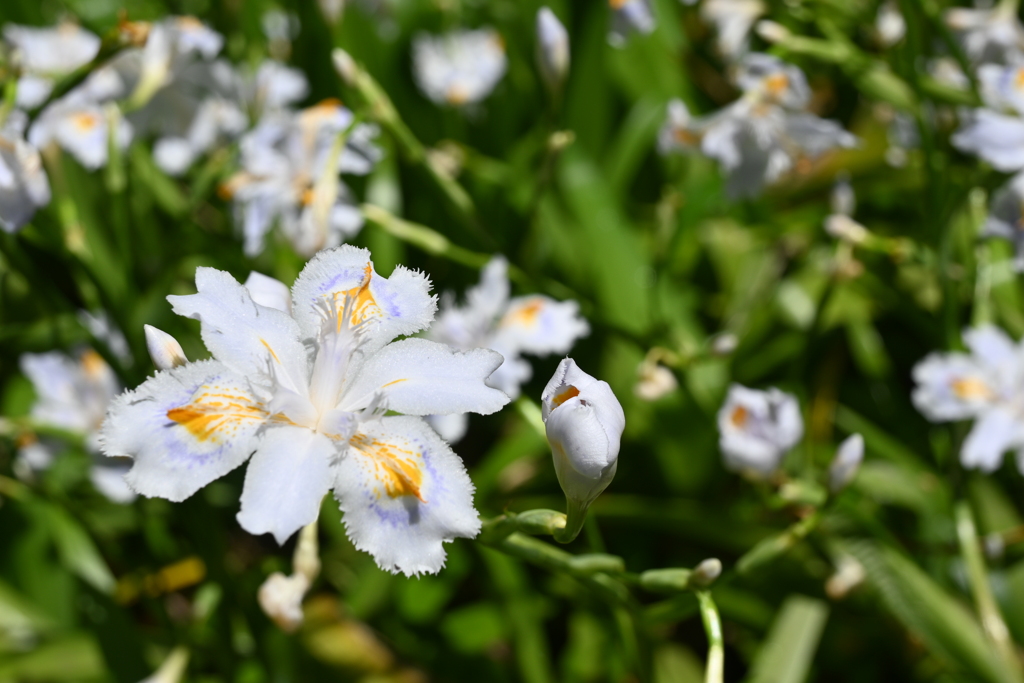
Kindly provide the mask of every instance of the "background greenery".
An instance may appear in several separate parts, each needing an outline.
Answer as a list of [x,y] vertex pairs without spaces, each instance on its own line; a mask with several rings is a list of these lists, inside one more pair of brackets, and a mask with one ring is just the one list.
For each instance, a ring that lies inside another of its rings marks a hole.
[[[625,407],[627,423],[616,481],[595,504],[585,533],[567,550],[618,554],[630,572],[721,558],[727,571],[712,592],[723,617],[727,681],[1021,680],[997,658],[976,617],[956,514],[985,534],[1010,530],[1008,550],[986,569],[1012,637],[1024,643],[1024,553],[1011,543],[1021,524],[1022,477],[1010,464],[991,477],[961,471],[956,456],[965,426],[929,425],[910,404],[910,369],[926,352],[957,347],[962,326],[991,319],[1018,337],[1024,330],[1021,282],[1008,270],[1009,244],[976,240],[988,193],[1004,179],[948,147],[949,117],[933,115],[974,96],[937,91],[919,77],[923,57],[948,50],[938,19],[941,1],[899,2],[909,24],[908,38],[883,53],[869,35],[878,5],[864,0],[771,2],[770,17],[857,59],[818,59],[775,48],[807,71],[818,113],[841,120],[861,141],[858,149],[829,155],[754,201],[729,202],[714,164],[699,157],[660,158],[653,145],[668,99],[681,96],[695,113],[711,112],[736,97],[696,8],[655,0],[658,29],[615,50],[606,43],[608,8],[604,3],[550,2],[572,35],[572,67],[562,102],[547,98],[533,63],[535,1],[406,0],[349,6],[340,24],[329,26],[313,1],[289,6],[302,23],[289,60],[311,80],[309,103],[335,96],[359,110],[360,96],[342,85],[331,66],[331,48],[342,45],[378,80],[415,136],[429,147],[460,150],[472,213],[453,207],[420,163],[403,157],[385,133],[386,159],[368,179],[351,179],[357,196],[445,236],[463,251],[425,250],[372,221],[353,242],[369,248],[382,275],[399,263],[427,271],[438,290],[464,291],[489,253],[504,253],[523,273],[513,290],[577,299],[594,330],[571,353],[583,369],[610,382]],[[254,260],[245,259],[216,183],[233,171],[234,150],[218,150],[178,182],[158,173],[146,141],[137,141],[105,171],[89,174],[65,154],[49,171],[55,199],[18,235],[0,234],[0,411],[0,681],[137,681],[150,674],[176,645],[189,649],[189,681],[247,683],[279,681],[701,681],[707,642],[694,595],[657,596],[635,588],[631,607],[610,602],[564,571],[539,568],[472,541],[457,540],[442,573],[413,580],[384,573],[346,540],[335,502],[326,499],[320,521],[323,572],[307,601],[307,622],[296,635],[282,633],[257,607],[255,591],[272,570],[289,570],[291,549],[244,533],[234,520],[243,476],[240,469],[180,504],[143,499],[128,507],[111,504],[88,485],[86,452],[76,444],[35,482],[17,482],[10,469],[33,395],[16,362],[20,354],[93,344],[131,387],[151,373],[141,326],[150,323],[177,336],[191,359],[205,355],[195,322],[173,316],[164,296],[191,293],[196,265],[224,268],[240,279],[255,269],[290,283],[304,264],[281,239]],[[841,437],[861,431],[868,457],[854,485],[826,507],[806,540],[787,533],[817,502],[725,472],[717,446],[716,411],[730,382],[793,391],[803,404],[807,436],[786,463],[793,481],[820,481]],[[455,449],[470,469],[483,516],[564,504],[530,404],[471,421],[471,432]],[[113,30],[122,11],[133,21],[194,13],[226,36],[225,57],[255,66],[268,53],[259,18],[274,4],[260,0],[133,0],[3,0],[0,23],[50,24],[69,14],[101,36]],[[431,105],[412,83],[409,45],[414,33],[485,24],[498,28],[508,48],[509,72],[479,110],[468,114]],[[841,168],[851,174],[859,221],[893,242],[852,256],[822,231],[830,189]],[[917,118],[924,145],[898,170],[885,164],[886,128],[879,107],[902,108]],[[681,388],[653,404],[633,396],[639,363],[654,346],[666,348]],[[79,325],[77,309],[106,310],[127,337],[136,362],[122,363]],[[867,579],[841,599],[828,598],[824,586],[845,557],[861,563]],[[735,562],[761,541],[774,538],[788,551],[738,576]],[[558,358],[537,359],[524,396],[535,404]],[[738,336],[736,352],[716,357],[710,341],[724,331]],[[557,130],[573,131],[576,140],[558,155],[545,142]],[[863,70],[883,66],[891,79],[878,86]]]

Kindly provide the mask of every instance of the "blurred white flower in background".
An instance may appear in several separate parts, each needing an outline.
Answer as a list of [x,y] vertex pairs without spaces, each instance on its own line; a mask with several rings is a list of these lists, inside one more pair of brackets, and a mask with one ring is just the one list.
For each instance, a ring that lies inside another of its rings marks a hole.
[[718,414],[719,442],[726,464],[730,469],[759,478],[766,478],[778,470],[784,457],[803,437],[803,422],[796,397],[772,387],[766,391],[751,389],[734,383],[729,389],[726,399]]
[[890,47],[902,40],[906,33],[906,21],[899,9],[897,3],[892,0],[886,0],[879,7],[875,22],[875,33],[879,43],[884,47]]
[[704,0],[700,7],[701,18],[716,28],[716,45],[720,54],[727,59],[735,60],[747,53],[749,48],[749,34],[754,24],[760,16],[764,15],[767,9],[762,0]]
[[92,61],[100,51],[101,41],[96,35],[72,23],[65,22],[52,27],[34,27],[7,23],[3,28],[3,39],[16,50],[22,73],[17,84],[16,106],[26,109],[32,109],[42,104],[51,93],[56,79],[67,75]]
[[29,129],[28,142],[38,149],[42,149],[51,143],[55,143],[72,155],[85,169],[94,170],[105,166],[108,161],[110,136],[112,123],[117,146],[122,150],[126,149],[132,138],[132,127],[121,115],[116,106],[106,106],[90,98],[85,89],[76,89],[48,105]]
[[425,339],[393,339],[420,331],[432,321],[436,305],[427,276],[398,266],[388,279],[375,274],[368,250],[345,246],[319,253],[295,280],[287,310],[257,304],[248,290],[227,273],[210,268],[196,269],[197,295],[167,297],[177,314],[200,320],[202,338],[214,359],[187,363],[161,372],[114,401],[102,431],[103,451],[109,455],[128,455],[135,461],[125,480],[140,494],[180,501],[249,460],[237,521],[252,534],[271,533],[281,545],[296,531],[317,519],[322,499],[332,488],[341,507],[348,536],[357,548],[370,553],[384,570],[412,575],[438,572],[445,562],[444,542],[477,535],[481,523],[472,503],[473,487],[461,461],[419,416],[429,414],[498,411],[509,398],[484,382],[502,361],[498,353],[480,348],[465,353]]
[[961,448],[960,458],[964,467],[990,472],[998,468],[1006,451],[1016,450],[1018,467],[1024,472],[1024,379],[1024,347],[1010,339],[1005,332],[991,324],[964,331],[963,338],[969,352],[931,353],[914,367],[913,378],[916,384],[912,397],[915,406],[931,422],[944,422],[971,419],[976,421]]
[[421,33],[414,38],[412,46],[413,72],[417,84],[423,93],[436,104],[445,104],[458,107],[479,103],[490,94],[507,71],[507,59],[503,40],[497,32],[488,28],[472,30],[460,30],[437,36]]
[[976,64],[987,63],[1005,64],[1024,50],[1024,27],[1017,16],[1015,3],[999,2],[996,7],[973,9],[956,7],[945,10],[944,21],[958,36],[968,57]]
[[684,106],[678,101],[670,102],[667,121],[659,138],[659,148],[664,153],[699,149],[702,154],[716,160],[727,177],[726,190],[731,197],[749,197],[758,194],[765,185],[778,181],[786,174],[838,147],[848,148],[856,145],[856,138],[834,121],[823,119],[806,110],[810,102],[810,90],[801,70],[770,55],[752,53],[744,57],[737,70],[735,79],[743,94],[738,100],[719,111],[701,119],[691,120]]
[[952,144],[962,151],[975,154],[1000,171],[1012,172],[1024,169],[1024,55],[1008,66],[989,64],[981,66],[977,71],[984,107],[964,113],[960,127],[951,138]]
[[1015,255],[1013,265],[1016,272],[1024,272],[1024,202],[1024,174],[1017,174],[994,193],[989,212],[981,231],[981,236],[1003,238],[1013,243]]
[[829,488],[832,493],[837,493],[848,485],[854,480],[863,460],[864,452],[864,438],[859,434],[852,434],[841,443],[829,468]]
[[[23,354],[20,359],[21,368],[32,384],[36,394],[36,400],[31,409],[31,417],[35,424],[72,433],[82,438],[86,450],[97,458],[90,468],[90,478],[95,488],[112,501],[120,503],[129,503],[136,497],[121,478],[128,469],[129,461],[122,459],[113,460],[99,457],[99,432],[108,407],[121,390],[114,372],[98,353],[91,349],[84,349],[75,359],[60,352],[34,353]],[[48,469],[64,447],[58,439],[45,437],[25,444],[19,452],[20,467],[26,466],[35,471]]]
[[536,57],[540,73],[547,88],[552,92],[559,92],[568,74],[570,58],[570,48],[568,32],[554,13],[547,7],[543,7],[537,12],[536,23]]
[[348,190],[337,176],[342,173],[366,175],[382,155],[372,141],[377,135],[377,127],[367,124],[356,125],[348,134],[343,147],[339,147],[339,137],[353,124],[353,113],[335,100],[328,100],[295,113],[280,111],[265,116],[256,127],[244,135],[240,144],[241,170],[221,185],[222,194],[233,200],[235,218],[243,235],[245,253],[252,257],[263,251],[265,235],[277,223],[298,254],[309,257],[321,249],[337,246],[360,230],[363,224],[362,215],[350,199]]
[[[457,305],[453,294],[449,292],[444,295],[435,321],[426,334],[427,338],[464,350],[479,348],[493,349],[502,355],[504,361],[487,380],[489,386],[500,389],[513,400],[519,396],[521,386],[532,377],[532,367],[521,355],[527,354],[540,356],[567,353],[577,340],[589,334],[589,324],[579,315],[579,305],[574,301],[560,302],[543,295],[530,295],[511,298],[507,259],[497,255],[482,269],[480,284],[467,290],[465,305]],[[430,422],[448,441],[460,440],[467,429],[467,415],[449,416],[430,416]]]
[[0,228],[7,232],[15,232],[31,219],[37,209],[49,203],[51,196],[49,182],[38,151],[23,139],[27,117],[21,112],[12,110],[0,128]]
[[656,27],[656,20],[650,0],[608,0],[610,11],[610,21],[608,37],[608,43],[615,47],[622,47],[630,35],[637,33],[644,35],[652,33]]

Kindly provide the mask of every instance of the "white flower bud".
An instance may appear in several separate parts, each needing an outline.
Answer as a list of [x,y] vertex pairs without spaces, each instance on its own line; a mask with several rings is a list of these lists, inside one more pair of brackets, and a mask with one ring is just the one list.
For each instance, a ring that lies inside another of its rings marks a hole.
[[303,620],[302,601],[309,586],[309,582],[304,575],[298,573],[291,576],[286,576],[279,572],[273,572],[260,587],[258,593],[258,601],[265,614],[269,617],[283,630],[287,632],[292,632],[300,626]]
[[855,245],[865,242],[870,234],[864,226],[845,215],[837,214],[832,214],[827,217],[825,223],[825,229],[827,233],[833,237]]
[[845,172],[836,182],[833,187],[830,196],[830,205],[833,214],[848,216],[852,216],[856,207],[856,196],[847,176]]
[[188,361],[178,341],[172,336],[150,325],[144,325],[147,347],[154,364],[158,370],[166,370],[186,364]]
[[756,33],[763,39],[771,44],[787,41],[792,35],[789,29],[779,23],[769,20],[763,20],[758,22],[755,28]]
[[352,57],[344,49],[337,48],[332,51],[332,62],[336,71],[341,78],[347,85],[352,86],[355,82],[358,72],[358,68]]
[[614,478],[621,436],[625,426],[625,416],[622,408],[607,382],[600,381],[580,370],[571,358],[562,360],[542,394],[542,413],[558,479],[572,511],[574,505],[581,514]]
[[860,434],[852,434],[840,444],[835,457],[829,469],[829,487],[832,493],[837,493],[851,483],[858,471],[864,455],[864,440]]
[[537,45],[536,55],[539,69],[546,86],[553,92],[559,91],[567,76],[570,62],[569,37],[565,28],[552,11],[547,7],[542,7],[537,14],[536,23]]
[[655,401],[675,391],[678,387],[678,383],[672,371],[664,366],[657,363],[650,363],[645,361],[640,364],[638,381],[634,387],[634,392],[637,397],[646,401]]
[[142,683],[179,683],[184,679],[189,659],[189,651],[183,647],[176,647],[168,656],[155,673],[139,682]]

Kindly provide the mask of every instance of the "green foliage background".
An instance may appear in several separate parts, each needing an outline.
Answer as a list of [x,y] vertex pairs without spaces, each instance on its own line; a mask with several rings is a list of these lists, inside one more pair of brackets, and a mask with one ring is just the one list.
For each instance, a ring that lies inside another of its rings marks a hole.
[[[955,457],[966,426],[929,425],[910,404],[910,367],[931,350],[958,348],[961,327],[990,319],[1018,336],[1024,331],[1021,282],[1008,271],[1009,244],[976,240],[988,194],[1004,178],[949,148],[950,119],[933,113],[974,98],[936,88],[917,70],[923,57],[945,49],[936,0],[903,1],[908,38],[883,53],[870,38],[875,2],[814,0],[772,3],[770,17],[848,57],[832,60],[774,48],[806,70],[820,114],[840,120],[861,139],[858,149],[831,155],[753,201],[729,202],[715,164],[699,157],[660,158],[653,147],[668,99],[679,96],[697,113],[711,112],[736,97],[697,10],[671,0],[655,0],[658,29],[618,50],[607,45],[607,4],[551,1],[572,35],[572,69],[562,102],[547,98],[533,64],[534,0],[402,0],[372,13],[351,5],[338,25],[330,27],[313,1],[288,6],[302,23],[289,60],[311,80],[309,103],[336,96],[358,111],[362,103],[331,69],[331,48],[342,46],[378,80],[415,136],[430,148],[452,140],[465,160],[458,181],[471,195],[475,214],[454,208],[420,164],[405,160],[385,133],[386,158],[370,178],[352,180],[356,195],[444,236],[462,250],[424,250],[372,221],[353,242],[371,249],[377,270],[386,276],[397,263],[426,270],[438,290],[464,291],[490,253],[504,253],[522,272],[513,290],[577,299],[594,331],[571,352],[582,368],[612,384],[627,413],[617,479],[594,506],[585,533],[567,550],[620,555],[630,573],[720,558],[727,570],[712,592],[723,616],[727,681],[1021,681],[999,658],[976,617],[956,514],[987,534],[1021,527],[1022,478],[1011,464],[992,477],[962,472]],[[288,636],[261,614],[254,594],[271,570],[289,571],[292,546],[249,536],[234,521],[243,477],[240,469],[178,505],[153,498],[118,507],[90,489],[87,456],[79,443],[33,484],[15,481],[10,469],[33,390],[16,366],[19,354],[93,344],[131,388],[151,373],[141,326],[150,323],[178,337],[190,359],[205,356],[195,322],[173,316],[164,296],[191,293],[197,265],[226,269],[241,280],[254,269],[290,283],[304,264],[282,240],[247,260],[215,186],[233,170],[234,150],[218,150],[178,182],[159,174],[146,141],[137,141],[105,171],[89,174],[65,154],[50,170],[55,199],[18,235],[0,234],[0,475],[0,681],[137,681],[150,674],[176,645],[189,649],[188,681],[247,683],[286,681],[701,681],[707,644],[694,595],[657,596],[635,587],[632,608],[610,602],[564,571],[539,568],[473,541],[457,540],[442,573],[413,580],[384,573],[346,540],[335,502],[325,500],[320,523],[323,571],[307,602],[307,624]],[[526,402],[472,422],[470,434],[456,446],[477,487],[476,503],[483,516],[564,505],[533,407],[558,358],[536,359]],[[716,411],[732,381],[793,392],[801,399],[808,434],[786,462],[793,485],[781,491],[725,472],[717,446]],[[136,0],[123,6],[106,0],[4,0],[0,23],[50,24],[70,14],[101,36],[115,28],[120,10],[134,21],[193,13],[224,34],[228,59],[255,65],[267,54],[259,17],[274,4],[260,0]],[[478,112],[468,115],[431,105],[411,81],[409,44],[414,33],[485,24],[495,26],[507,42],[509,72]],[[819,502],[800,493],[821,480],[841,437],[863,433],[868,457],[855,484],[825,507],[805,540],[785,534]],[[858,197],[857,219],[889,242],[851,256],[821,230],[838,170],[848,170]],[[1024,554],[1012,544],[986,571],[1013,638],[1024,643]],[[900,170],[887,166],[879,103],[916,115],[924,143]],[[681,388],[653,404],[633,395],[639,362],[654,346],[666,348]],[[81,308],[106,310],[128,338],[136,362],[127,366],[89,337],[74,315]],[[865,584],[835,601],[823,589],[842,557],[856,557],[866,572]],[[740,576],[736,561],[761,541],[781,538],[786,551]],[[710,353],[713,337],[735,333],[740,346],[727,357]],[[559,155],[546,152],[548,136],[566,129],[576,140]],[[864,263],[861,274],[835,274],[852,257]]]

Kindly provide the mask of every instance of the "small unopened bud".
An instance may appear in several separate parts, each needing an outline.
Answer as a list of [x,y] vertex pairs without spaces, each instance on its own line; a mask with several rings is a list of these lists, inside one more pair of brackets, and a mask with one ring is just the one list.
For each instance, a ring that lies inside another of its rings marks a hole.
[[694,568],[691,582],[695,587],[704,588],[710,585],[721,575],[722,569],[722,564],[720,560],[716,558],[708,558],[701,562]]
[[736,335],[730,332],[726,332],[718,335],[712,340],[711,349],[714,355],[719,356],[726,356],[732,354],[738,346],[739,341]]
[[672,392],[678,388],[678,383],[672,371],[660,364],[644,361],[639,365],[639,377],[633,391],[637,397],[646,401],[655,401]]
[[843,441],[838,448],[837,453],[829,469],[829,487],[832,493],[837,493],[848,485],[856,476],[864,456],[864,440],[860,434],[853,434]]
[[543,7],[537,12],[536,23],[537,44],[536,55],[539,71],[546,86],[553,93],[560,91],[568,73],[570,60],[569,37],[565,28],[552,11],[547,7]]
[[860,244],[866,241],[870,234],[864,226],[845,215],[833,214],[826,218],[825,225],[826,232],[833,237],[855,245]]
[[358,67],[350,55],[344,49],[337,48],[332,51],[332,62],[335,70],[341,78],[349,87],[355,84],[358,72]]
[[176,647],[168,656],[155,673],[139,682],[142,683],[180,683],[184,678],[189,659],[189,651],[183,647]]
[[830,197],[830,205],[833,214],[848,216],[852,216],[856,207],[856,196],[847,176],[844,174],[838,178],[832,190]]
[[158,370],[169,370],[175,367],[186,364],[188,361],[178,341],[171,335],[150,325],[144,325],[147,347],[154,364]]
[[792,35],[791,31],[784,26],[776,22],[769,20],[763,20],[758,22],[755,28],[756,33],[763,39],[771,44],[787,41]]
[[983,547],[986,555],[989,559],[994,560],[1001,559],[1005,552],[1005,542],[1002,534],[996,533],[992,533],[985,536],[983,540]]
[[556,540],[567,542],[575,538],[582,526],[588,507],[614,478],[622,433],[625,426],[625,417],[621,405],[606,382],[598,380],[579,369],[571,358],[562,360],[542,394],[542,414],[558,480],[567,499],[568,519],[564,534],[555,535]]
[[272,619],[281,629],[287,632],[294,632],[303,622],[302,601],[309,586],[309,581],[301,574],[286,576],[279,572],[273,572],[260,587],[257,595],[260,606],[266,615]]
[[844,555],[839,558],[835,573],[826,581],[825,592],[832,600],[839,600],[843,598],[852,590],[862,583],[865,578],[865,570],[859,561],[848,555]]

